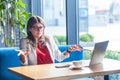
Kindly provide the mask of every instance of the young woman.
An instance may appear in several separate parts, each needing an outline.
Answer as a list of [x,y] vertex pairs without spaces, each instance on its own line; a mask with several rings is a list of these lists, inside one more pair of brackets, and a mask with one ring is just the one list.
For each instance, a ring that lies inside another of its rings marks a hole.
[[65,51],[62,54],[59,50],[58,47],[55,43],[55,42],[52,37],[50,37],[44,33],[45,27],[44,22],[42,18],[38,16],[34,16],[30,17],[27,23],[27,36],[26,38],[22,38],[20,42],[20,50],[16,50],[19,52],[20,60],[21,64],[24,65],[30,65],[45,64],[54,63],[54,61],[55,59],[59,61],[61,61],[66,58],[68,58],[71,51],[75,51],[75,50],[79,51],[83,50],[77,45],[73,45]]

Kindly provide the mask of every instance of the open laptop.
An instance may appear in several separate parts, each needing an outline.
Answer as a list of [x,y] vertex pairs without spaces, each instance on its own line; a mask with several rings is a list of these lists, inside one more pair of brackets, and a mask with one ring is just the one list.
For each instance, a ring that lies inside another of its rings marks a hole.
[[94,48],[93,50],[91,59],[89,63],[85,64],[85,66],[89,66],[89,67],[97,64],[101,64],[103,61],[106,50],[109,42],[109,40],[105,41],[95,43]]

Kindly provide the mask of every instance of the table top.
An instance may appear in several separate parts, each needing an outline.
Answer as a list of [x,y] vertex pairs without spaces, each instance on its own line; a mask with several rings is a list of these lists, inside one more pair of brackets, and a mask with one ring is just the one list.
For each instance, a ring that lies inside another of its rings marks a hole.
[[50,64],[38,65],[28,66],[24,66],[18,67],[8,68],[9,71],[13,73],[26,79],[43,80],[47,80],[45,79],[52,80],[63,80],[63,79],[65,80],[73,78],[81,78],[86,77],[101,76],[111,74],[120,73],[120,61],[109,59],[104,59],[103,64],[96,65],[91,67],[82,67],[81,69],[75,70],[71,70],[70,67],[58,68],[54,67],[57,65],[65,65],[70,64],[71,66],[71,62],[60,63]]

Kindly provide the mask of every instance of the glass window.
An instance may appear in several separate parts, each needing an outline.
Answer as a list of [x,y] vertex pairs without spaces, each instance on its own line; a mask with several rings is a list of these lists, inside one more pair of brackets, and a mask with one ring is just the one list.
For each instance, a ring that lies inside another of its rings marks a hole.
[[[79,0],[79,19],[80,35],[80,44],[84,47],[93,47],[95,42],[103,41],[105,40],[109,40],[109,42],[106,53],[105,54],[105,58],[110,58],[120,60],[120,54],[117,52],[120,52],[120,37],[118,36],[120,33],[120,4],[120,0]],[[109,79],[112,80],[118,80],[120,76],[118,75],[120,74],[112,74],[114,75],[109,75]],[[86,51],[85,50],[84,58],[86,59],[90,59],[91,55],[92,54],[87,54],[92,52]]]
[[49,34],[54,37],[55,40],[58,45],[65,45],[66,43],[66,19],[65,4],[65,0],[58,0],[60,1],[56,0],[43,0],[43,17],[45,21],[46,27],[46,33]]
[[[109,42],[108,49],[113,50],[120,50],[119,47],[120,36],[119,38],[118,36],[120,33],[120,25],[119,27],[120,23],[120,0],[79,0],[79,19],[80,35],[81,36],[80,41],[81,43],[85,43],[82,45],[87,46],[92,46],[94,45],[88,43],[91,42],[97,42],[105,40],[109,40]],[[90,37],[92,38],[90,39],[89,37]],[[90,36],[88,35],[92,35]],[[85,37],[86,36],[88,37]]]

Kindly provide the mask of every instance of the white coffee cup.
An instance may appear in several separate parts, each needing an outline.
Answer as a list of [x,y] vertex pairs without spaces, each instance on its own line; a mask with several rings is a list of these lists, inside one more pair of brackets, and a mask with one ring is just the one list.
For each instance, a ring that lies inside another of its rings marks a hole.
[[81,60],[79,61],[72,61],[72,65],[76,67],[82,67],[83,63],[83,61]]

